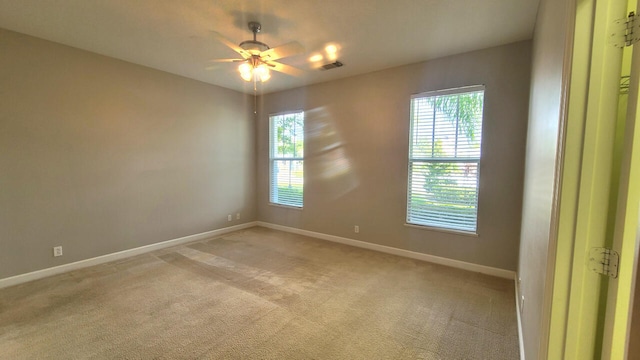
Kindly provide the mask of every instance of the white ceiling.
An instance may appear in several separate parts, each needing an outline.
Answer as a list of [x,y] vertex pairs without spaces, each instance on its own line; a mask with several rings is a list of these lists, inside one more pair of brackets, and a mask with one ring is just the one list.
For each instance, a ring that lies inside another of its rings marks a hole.
[[[272,47],[296,40],[304,46],[305,54],[287,58],[281,61],[305,70],[304,76],[296,77],[276,73],[259,91],[266,93],[355,75],[532,38],[539,0],[252,0],[0,0],[0,27],[228,88],[253,94],[253,86],[240,79],[236,64],[218,63],[213,70],[206,70],[210,59],[237,57],[235,52],[222,44],[210,33],[214,30],[235,43],[252,38],[246,23],[257,20],[262,23],[262,31],[257,38]],[[327,44],[338,45],[338,60],[344,63],[343,67],[327,71],[316,70],[308,59],[312,54],[321,53]]]

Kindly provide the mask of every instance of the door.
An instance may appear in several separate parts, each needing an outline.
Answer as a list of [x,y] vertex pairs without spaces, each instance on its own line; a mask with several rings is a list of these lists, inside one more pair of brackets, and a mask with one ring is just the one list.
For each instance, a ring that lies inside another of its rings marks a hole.
[[[625,120],[623,124],[623,133],[619,140],[621,151],[619,155],[621,160],[619,176],[612,249],[620,253],[619,276],[609,281],[606,297],[606,309],[604,321],[602,359],[625,359],[625,352],[631,344],[629,340],[631,320],[630,314],[633,308],[634,278],[636,273],[638,250],[638,226],[640,198],[640,113],[637,108],[640,103],[640,93],[639,89],[640,77],[640,45],[636,44],[629,52],[629,62],[630,74],[627,111]],[[640,352],[635,351],[628,354],[630,359],[640,359]],[[636,347],[640,338],[636,338],[634,343]]]
[[[631,287],[623,265],[617,280],[589,271],[589,251],[595,247],[623,246],[622,240],[631,234],[622,219],[632,218],[633,187],[631,172],[620,171],[629,167],[634,157],[616,155],[630,151],[628,127],[635,123],[635,107],[631,111],[633,120],[622,124],[628,128],[618,132],[627,137],[616,137],[618,126],[620,79],[623,67],[623,49],[612,44],[611,29],[616,20],[626,18],[629,2],[634,0],[576,0],[575,34],[572,40],[571,75],[568,85],[567,111],[564,128],[562,167],[559,177],[559,203],[555,257],[552,265],[553,283],[547,295],[551,314],[548,330],[547,344],[541,344],[549,359],[597,359],[601,358],[621,359],[618,348],[624,353],[625,343],[617,340],[622,328],[621,314],[629,310],[629,301],[621,301],[626,297],[618,292]],[[635,106],[638,81],[630,83],[629,104]],[[623,250],[618,250],[622,255],[630,256]]]

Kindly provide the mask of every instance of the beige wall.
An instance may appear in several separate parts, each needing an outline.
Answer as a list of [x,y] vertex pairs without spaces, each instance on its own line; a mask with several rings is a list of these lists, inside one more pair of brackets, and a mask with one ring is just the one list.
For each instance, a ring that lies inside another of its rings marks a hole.
[[[210,85],[0,29],[0,278],[6,277],[250,221],[255,220],[255,141],[252,97]],[[52,246],[63,245],[64,257],[52,258]],[[242,221],[227,222],[226,214],[242,212]]]
[[[296,89],[267,95],[261,99],[257,128],[258,164],[258,218],[262,221],[424,253],[514,271],[517,266],[529,87],[531,43],[527,41]],[[452,88],[479,84],[485,84],[485,114],[480,178],[478,238],[405,226],[410,98],[412,94],[433,90]],[[291,110],[306,110],[305,189],[304,209],[300,210],[268,205],[268,115]],[[360,225],[360,234],[354,234],[353,225]]]
[[520,253],[518,272],[521,279],[520,292],[525,298],[522,316],[525,353],[527,359],[542,359],[546,355],[538,353],[540,341],[547,264],[553,203],[554,181],[560,124],[563,72],[563,64],[565,57],[565,41],[568,16],[566,1],[541,0],[534,36],[532,62],[531,94],[527,145]]

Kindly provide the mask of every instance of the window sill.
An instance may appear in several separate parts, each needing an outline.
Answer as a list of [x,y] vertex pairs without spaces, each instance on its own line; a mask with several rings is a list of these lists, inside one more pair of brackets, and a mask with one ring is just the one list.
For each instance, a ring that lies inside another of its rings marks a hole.
[[458,230],[447,229],[434,227],[423,225],[419,225],[407,223],[405,223],[404,226],[418,229],[432,231],[441,232],[464,236],[478,238],[479,236],[477,233],[473,232]]
[[288,205],[279,204],[270,202],[267,205],[275,207],[288,209],[301,211],[303,208],[304,207],[299,207]]

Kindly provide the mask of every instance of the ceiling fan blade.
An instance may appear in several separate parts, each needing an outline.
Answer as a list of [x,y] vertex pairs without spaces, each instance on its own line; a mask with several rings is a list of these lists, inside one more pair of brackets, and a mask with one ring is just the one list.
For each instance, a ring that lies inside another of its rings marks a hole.
[[300,43],[296,42],[292,42],[273,48],[272,48],[260,53],[260,57],[266,61],[271,61],[276,60],[287,57],[300,54],[304,52],[304,48]]
[[248,52],[224,37],[220,34],[218,32],[212,31],[213,36],[219,41],[239,54],[245,59],[251,57],[251,53]]
[[304,71],[301,70],[292,66],[273,61],[267,61],[269,62],[265,62],[271,69],[280,72],[293,76],[300,76],[304,74]]
[[208,61],[211,62],[243,62],[247,60],[245,59],[240,59],[234,58],[236,59],[229,58],[227,59],[213,59]]

